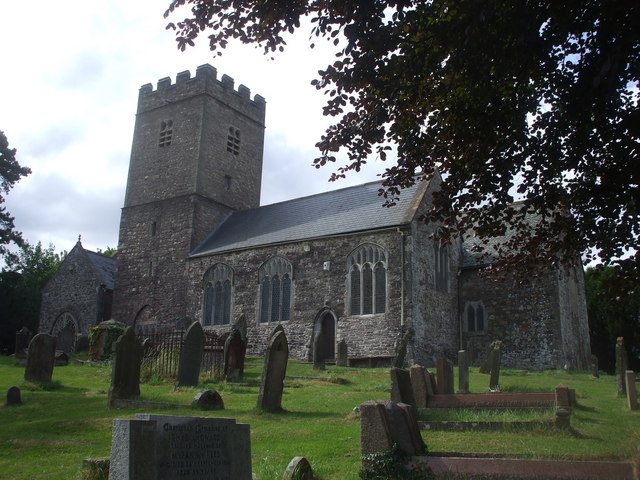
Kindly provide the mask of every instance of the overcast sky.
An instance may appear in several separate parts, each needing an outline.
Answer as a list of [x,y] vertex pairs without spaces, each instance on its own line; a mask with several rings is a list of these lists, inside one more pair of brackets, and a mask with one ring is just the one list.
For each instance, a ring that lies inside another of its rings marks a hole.
[[70,250],[81,234],[83,246],[91,250],[117,246],[120,212],[123,202],[139,86],[170,76],[174,82],[177,72],[190,70],[193,76],[198,65],[209,63],[218,69],[218,79],[225,73],[251,89],[251,95],[260,94],[267,100],[262,205],[374,180],[389,165],[375,160],[362,172],[338,183],[327,183],[332,167],[316,170],[311,163],[318,153],[314,146],[330,121],[321,114],[325,96],[309,84],[332,59],[331,47],[320,42],[313,51],[308,48],[308,33],[296,35],[285,52],[271,60],[252,46],[236,45],[226,49],[223,56],[214,58],[204,41],[185,53],[177,50],[173,32],[165,30],[166,22],[162,15],[170,0],[63,0],[59,2],[36,0],[31,2],[6,1],[0,3],[0,48],[2,63],[0,78],[0,130],[4,131],[21,165],[31,168],[32,174],[20,181],[6,198],[7,209],[15,218],[16,227],[30,243],[54,244],[57,250]]

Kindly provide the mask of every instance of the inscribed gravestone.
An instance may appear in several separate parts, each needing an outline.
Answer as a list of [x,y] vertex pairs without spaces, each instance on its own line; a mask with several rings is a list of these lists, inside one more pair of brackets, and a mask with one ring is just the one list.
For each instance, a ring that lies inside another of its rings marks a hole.
[[140,369],[143,356],[143,347],[139,342],[132,327],[128,327],[115,343],[111,384],[108,396],[108,405],[113,406],[116,400],[120,399],[137,398],[140,394]]
[[246,351],[246,337],[244,338],[240,327],[234,326],[230,334],[225,341],[224,348],[224,363],[223,368],[224,376],[227,381],[244,376],[243,375]]
[[391,401],[398,403],[405,403],[413,406],[417,405],[414,397],[410,373],[403,369],[393,367],[390,371],[391,383]]
[[251,469],[250,430],[248,424],[238,424],[234,419],[137,414],[134,419],[114,419],[109,480],[251,480]]
[[184,338],[180,354],[178,370],[178,374],[176,386],[195,386],[198,384],[200,371],[204,350],[205,337],[202,325],[198,322],[194,322],[189,327]]
[[337,366],[346,367],[348,366],[348,346],[346,340],[342,339],[338,344],[337,349],[337,355],[336,364]]
[[26,367],[24,376],[25,380],[32,382],[51,382],[52,374],[54,366],[56,350],[56,337],[42,333],[34,336],[29,344]]
[[261,377],[261,384],[257,404],[258,408],[272,412],[276,412],[282,410],[281,403],[288,359],[288,345],[286,336],[282,327],[279,325],[280,329],[276,328],[269,342]]
[[19,405],[22,404],[21,397],[21,392],[19,388],[15,386],[13,386],[9,388],[7,392],[7,396],[6,405],[9,406]]
[[458,370],[459,388],[457,393],[469,393],[469,368],[467,352],[464,350],[459,350],[458,353]]
[[324,334],[320,330],[315,336],[313,346],[313,368],[316,370],[325,370],[324,353]]

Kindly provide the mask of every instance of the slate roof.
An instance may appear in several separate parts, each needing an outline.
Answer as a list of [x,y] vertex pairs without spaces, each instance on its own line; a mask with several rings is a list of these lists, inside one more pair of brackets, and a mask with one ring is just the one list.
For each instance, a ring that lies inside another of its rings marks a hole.
[[88,258],[94,267],[106,287],[112,290],[114,289],[116,265],[116,259],[112,257],[108,257],[88,250],[84,250]]
[[395,206],[389,208],[381,207],[385,200],[378,195],[381,182],[373,182],[260,207],[231,213],[220,226],[210,234],[208,238],[191,253],[191,257],[202,256],[224,252],[330,236],[340,234],[353,233],[404,225],[411,222],[428,186],[428,181],[423,181],[402,191],[399,200]]

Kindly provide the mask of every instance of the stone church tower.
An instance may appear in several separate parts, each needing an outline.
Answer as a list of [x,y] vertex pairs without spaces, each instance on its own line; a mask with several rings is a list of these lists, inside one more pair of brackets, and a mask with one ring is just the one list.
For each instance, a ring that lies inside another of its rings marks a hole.
[[265,100],[258,94],[251,100],[249,89],[242,85],[235,91],[233,79],[225,75],[218,81],[215,67],[204,65],[198,68],[194,79],[188,71],[177,75],[175,84],[168,78],[159,80],[156,91],[149,83],[140,89],[124,206],[121,215],[113,318],[144,329],[153,325],[181,326],[186,320],[187,255],[232,212],[257,207],[260,202],[265,111]]

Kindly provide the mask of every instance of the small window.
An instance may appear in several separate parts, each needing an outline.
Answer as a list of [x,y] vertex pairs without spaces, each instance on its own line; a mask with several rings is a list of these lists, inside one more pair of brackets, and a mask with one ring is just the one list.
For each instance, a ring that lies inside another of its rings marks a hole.
[[467,332],[476,333],[480,333],[486,331],[486,313],[482,302],[475,301],[473,302],[467,302],[465,311],[466,321],[466,328]]
[[162,121],[160,130],[159,139],[159,147],[165,147],[171,145],[172,139],[173,127],[173,123],[171,119],[166,121]]
[[151,223],[151,236],[156,236],[157,232],[157,221],[156,223],[155,221]]
[[446,246],[441,246],[435,242],[434,247],[434,264],[435,290],[442,292],[449,292],[449,255]]
[[240,130],[234,127],[230,127],[229,130],[227,142],[227,151],[232,154],[237,156],[239,154],[240,146]]
[[224,189],[227,191],[231,191],[232,189],[232,177],[228,175],[225,175],[224,178]]

